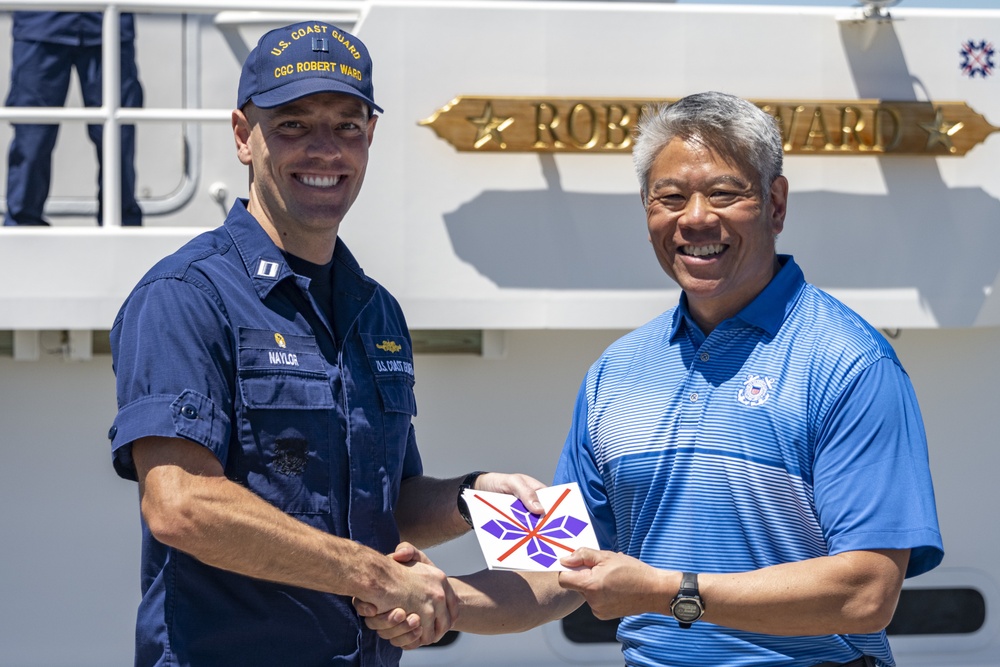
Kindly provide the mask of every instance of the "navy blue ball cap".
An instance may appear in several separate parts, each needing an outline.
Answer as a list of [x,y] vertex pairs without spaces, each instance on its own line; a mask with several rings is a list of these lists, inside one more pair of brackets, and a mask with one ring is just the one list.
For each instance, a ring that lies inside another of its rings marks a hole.
[[372,62],[366,47],[358,38],[329,24],[318,22],[304,22],[272,30],[263,35],[244,63],[239,84],[237,108],[242,108],[250,100],[259,108],[274,108],[315,93],[337,93],[351,95],[367,103],[373,111],[383,111],[374,101],[372,77]]

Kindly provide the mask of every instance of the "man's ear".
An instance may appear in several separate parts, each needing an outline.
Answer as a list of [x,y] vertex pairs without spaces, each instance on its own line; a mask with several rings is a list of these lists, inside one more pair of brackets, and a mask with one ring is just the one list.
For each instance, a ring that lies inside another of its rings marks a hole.
[[251,125],[245,114],[242,110],[237,109],[233,111],[231,120],[237,152],[237,156],[241,163],[248,166],[252,164],[252,155],[249,142],[251,131]]
[[368,119],[367,128],[367,139],[369,148],[372,144],[374,135],[375,126],[379,116],[373,115]]
[[776,235],[781,233],[783,229],[783,225],[787,210],[788,190],[789,188],[787,178],[783,175],[777,177],[771,185],[770,192],[770,202],[772,231]]

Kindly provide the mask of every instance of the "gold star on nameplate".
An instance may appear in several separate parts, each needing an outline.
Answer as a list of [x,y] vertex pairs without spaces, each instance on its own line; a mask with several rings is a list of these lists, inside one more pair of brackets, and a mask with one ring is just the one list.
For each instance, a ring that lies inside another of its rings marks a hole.
[[481,116],[477,117],[467,117],[467,120],[477,127],[477,135],[474,144],[474,148],[478,149],[490,141],[494,139],[503,150],[507,147],[502,137],[502,132],[514,123],[514,118],[510,117],[505,118],[495,117],[493,113],[492,102],[487,102]]
[[919,123],[920,127],[928,132],[927,150],[938,144],[945,146],[953,154],[956,150],[951,141],[951,137],[958,133],[964,126],[964,122],[950,123],[944,120],[942,108],[937,107],[934,121],[930,123]]

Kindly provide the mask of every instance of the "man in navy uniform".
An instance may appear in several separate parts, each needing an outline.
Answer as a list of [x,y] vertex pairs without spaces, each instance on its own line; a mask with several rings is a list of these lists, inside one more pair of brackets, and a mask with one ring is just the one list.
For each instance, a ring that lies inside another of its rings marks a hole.
[[[6,103],[10,107],[61,107],[65,103],[72,69],[76,68],[85,107],[99,107],[102,103],[102,12],[14,12],[11,84]],[[51,158],[59,129],[57,124],[18,124],[13,124],[14,136],[9,148],[5,225],[48,226],[42,212],[50,190],[51,174]],[[142,107],[143,93],[138,77],[134,47],[134,16],[127,13],[120,16],[121,64],[121,107]],[[135,171],[134,167],[135,129],[131,124],[121,127],[122,166],[121,171],[122,225],[141,226],[142,213],[135,199]],[[99,169],[98,180],[98,223],[103,221],[103,199],[101,195],[101,176],[103,169],[103,125],[90,124],[88,134],[96,149]]]

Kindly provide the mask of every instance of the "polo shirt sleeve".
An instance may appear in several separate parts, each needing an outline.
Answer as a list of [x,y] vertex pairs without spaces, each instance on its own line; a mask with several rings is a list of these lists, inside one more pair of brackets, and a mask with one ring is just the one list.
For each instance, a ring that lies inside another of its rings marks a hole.
[[575,482],[579,485],[594,526],[598,542],[602,549],[615,550],[617,546],[617,531],[613,512],[609,502],[604,480],[598,467],[588,427],[588,405],[585,380],[580,389],[575,406],[571,427],[555,471],[553,485]]
[[123,478],[135,480],[136,474],[130,446],[136,439],[153,436],[187,439],[210,449],[225,467],[236,372],[232,351],[232,330],[219,301],[206,285],[171,277],[152,280],[137,287],[123,306],[111,331],[111,343],[117,390],[118,412],[110,433],[113,463],[116,471]]
[[824,420],[819,436],[813,470],[815,503],[830,555],[855,550],[884,549],[911,549],[906,576],[912,577],[935,568],[944,556],[929,465],[926,437],[917,400],[909,378],[894,359],[882,358],[863,370],[847,387]]

